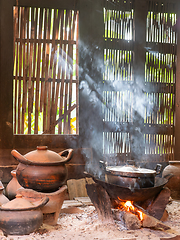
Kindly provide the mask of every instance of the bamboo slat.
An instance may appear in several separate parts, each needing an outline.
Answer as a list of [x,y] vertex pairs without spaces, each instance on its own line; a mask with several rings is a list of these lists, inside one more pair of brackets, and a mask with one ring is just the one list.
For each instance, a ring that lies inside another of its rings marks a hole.
[[[62,63],[61,65],[62,59],[62,54],[61,56],[62,50],[62,44],[59,44],[57,48],[57,79],[60,79],[60,77],[62,73]],[[63,11],[60,11],[59,9],[58,14],[58,21],[57,26],[58,24],[58,29],[56,33],[56,39],[59,35],[62,40],[62,31],[63,21],[62,19],[63,15]],[[55,103],[55,112],[57,116],[57,109],[59,109],[59,104],[58,99],[60,92],[60,83],[58,80],[56,86]],[[58,132],[60,135],[59,127],[58,125]]]
[[[38,134],[38,123],[39,109],[40,87],[40,67],[41,51],[41,44],[39,40],[40,38],[41,40],[42,34],[42,30],[43,14],[43,9],[40,9],[39,16],[39,20],[38,24],[39,26],[38,39],[38,44],[37,61],[37,65],[36,82],[36,87],[35,92],[36,90],[35,101],[35,120],[34,133],[37,134]],[[38,16],[38,13],[37,14]]]
[[77,15],[76,22],[76,34],[75,38],[77,39],[76,44],[76,67],[75,65],[76,72],[75,70],[77,83],[76,86],[76,100],[77,104],[76,115],[76,134],[79,134],[79,99],[78,94],[79,96],[78,92],[79,86],[79,67],[78,69],[79,63],[79,56],[78,58],[79,50],[79,40],[78,42],[79,36],[78,37],[79,29],[79,15],[77,11],[76,17]]
[[[18,64],[19,48],[19,44],[17,43],[13,45],[16,45],[16,56],[14,56],[14,61],[16,65],[15,75],[14,92],[14,134],[16,134],[17,126],[17,120],[18,122],[17,115],[17,84],[18,68]],[[17,23],[16,26],[16,33],[13,34],[16,36],[20,35],[19,34],[19,8],[17,7],[16,6],[17,10],[17,15],[15,13],[15,17],[17,16],[17,18],[15,22]]]
[[57,19],[56,17],[57,9],[55,9],[52,11],[53,21],[51,22],[52,26],[52,43],[50,57],[50,67],[49,65],[50,70],[48,71],[50,71],[49,78],[50,76],[49,87],[50,90],[49,95],[49,99],[51,99],[51,103],[50,101],[48,101],[48,105],[50,113],[49,120],[49,124],[48,128],[52,130],[51,131],[50,133],[54,133],[54,129],[51,127],[55,119],[54,112],[54,104],[55,86],[55,69],[56,65],[54,59],[56,48],[55,41],[56,29]]
[[[23,86],[22,103],[22,119],[21,134],[24,134],[24,128],[25,112],[25,100],[26,86],[27,88],[25,76],[26,76],[26,47],[24,42],[23,45],[23,74],[22,72],[23,78]],[[26,24],[27,10],[28,9],[24,8],[23,23],[23,27],[22,25],[23,30],[22,39],[26,38],[25,37],[25,35],[26,27],[25,29]]]
[[[32,77],[32,66],[33,62],[32,64],[33,50],[33,43],[30,43],[30,47],[29,64],[29,72],[28,89],[28,134],[31,134],[31,121],[32,105],[32,96],[33,98],[32,90],[33,92],[31,79]],[[34,38],[34,10],[32,7],[31,12],[31,33],[30,37],[33,38]]]
[[[71,12],[69,11],[67,13],[66,11],[65,24],[64,38],[67,39],[68,39],[71,31],[69,29],[69,33],[68,35],[67,27],[69,26],[71,19]],[[65,87],[64,104],[64,113],[66,113],[68,109],[68,90],[69,84],[67,83],[65,83]],[[66,67],[65,73],[66,78],[70,77],[69,76],[69,71],[68,58],[68,54],[69,46],[67,45],[64,46],[65,52],[66,64],[65,69]],[[68,118],[67,120],[68,116],[66,115],[65,114],[64,123],[64,130],[65,134],[68,134]]]
[[[46,42],[46,30],[47,14],[47,9],[43,9],[43,24],[44,32],[42,36],[42,41],[43,39],[42,46],[42,65],[41,76],[45,78],[45,58],[46,54],[45,56]],[[40,112],[44,111],[43,110],[44,97],[45,87],[45,82],[41,81],[41,86],[40,103]],[[43,122],[43,131],[44,129],[44,120]],[[44,114],[43,116],[43,121],[44,119]]]
[[[60,92],[60,96],[59,113],[59,118],[62,114],[63,102],[64,98],[63,100],[64,86],[64,69],[65,71],[64,66],[64,45],[60,44],[60,62],[62,66],[61,67],[62,72],[61,74],[62,82],[61,80]],[[64,11],[61,16],[61,25],[60,38],[63,39],[63,29],[65,18],[65,16]],[[58,126],[58,133],[61,134],[63,129],[62,126],[62,121],[59,121]]]
[[[73,70],[73,45],[69,45],[69,49],[68,53],[69,59],[69,69],[70,73],[69,71],[70,76],[69,89],[69,101],[68,99],[69,104],[68,108],[71,108],[72,96],[72,86]],[[70,33],[69,38],[69,39],[73,39],[74,37],[75,28],[76,12],[75,12],[72,18],[72,14],[71,12],[71,16],[70,20],[71,28],[69,32]],[[70,135],[71,131],[71,113],[69,113],[68,116],[68,132]]]
[[[55,85],[55,81],[56,68],[57,66],[57,69],[56,86],[54,85],[54,100],[51,100],[54,102],[53,107],[53,111],[52,113],[53,117],[52,126],[54,126],[54,128],[53,130],[55,134],[55,123],[57,114],[58,104],[59,88],[59,82],[57,82],[57,78],[60,78],[60,69],[61,67],[59,63],[59,48],[56,44],[55,46],[55,52],[56,56],[55,57],[54,64],[53,79]],[[56,30],[55,34],[54,39],[58,37],[59,35],[59,31],[61,22],[60,22],[62,11],[58,11],[58,15],[56,21],[56,25],[55,30]],[[56,90],[55,88],[56,87]]]
[[[33,48],[33,56],[32,73],[32,77],[37,77],[35,76],[37,69],[37,45],[34,41]],[[34,8],[34,15],[36,15],[32,17],[34,17],[33,23],[34,25],[33,29],[33,33],[32,37],[33,39],[37,39],[37,25],[38,13],[38,9],[36,8]],[[34,111],[34,100],[35,86],[36,86],[35,82],[31,80],[32,82],[32,102],[31,113],[35,112]],[[37,133],[37,131],[34,125],[34,131],[36,131]]]

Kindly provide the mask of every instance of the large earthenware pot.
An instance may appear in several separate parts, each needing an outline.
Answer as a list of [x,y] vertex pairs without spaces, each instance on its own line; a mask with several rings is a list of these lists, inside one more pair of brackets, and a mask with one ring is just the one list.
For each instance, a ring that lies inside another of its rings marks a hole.
[[169,161],[169,165],[166,166],[163,171],[162,174],[163,177],[170,174],[174,175],[170,178],[170,179],[166,185],[171,191],[171,197],[174,199],[178,199],[176,200],[180,199],[180,161]]
[[23,197],[19,195],[14,199],[5,204],[3,204],[0,208],[0,229],[7,235],[25,235],[29,234],[38,229],[41,225],[43,221],[43,214],[40,208],[45,205],[48,201],[49,200],[47,197],[37,202],[32,203],[22,198]]
[[42,192],[50,192],[58,190],[64,183],[67,178],[67,172],[66,163],[72,159],[73,149],[67,149],[59,153],[53,152],[55,151],[48,150],[47,146],[38,146],[37,149],[28,153],[23,156],[18,151],[14,150],[11,151],[11,154],[20,162],[17,167],[16,174],[17,179],[21,186],[32,189]]

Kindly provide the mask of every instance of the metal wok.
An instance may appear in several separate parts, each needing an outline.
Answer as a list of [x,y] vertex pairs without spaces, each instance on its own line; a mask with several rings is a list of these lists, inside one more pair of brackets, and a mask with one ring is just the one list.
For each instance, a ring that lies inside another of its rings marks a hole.
[[122,187],[114,184],[108,183],[105,181],[103,181],[94,177],[94,176],[88,173],[84,173],[89,177],[92,177],[94,181],[98,184],[99,184],[106,190],[109,195],[111,199],[115,199],[115,200],[119,198],[122,200],[128,200],[136,202],[142,202],[148,199],[150,199],[158,195],[163,188],[168,182],[171,176],[172,175],[168,175],[168,176],[163,178],[157,177],[155,178],[155,182],[154,187],[144,188],[137,188],[131,189],[126,187]]

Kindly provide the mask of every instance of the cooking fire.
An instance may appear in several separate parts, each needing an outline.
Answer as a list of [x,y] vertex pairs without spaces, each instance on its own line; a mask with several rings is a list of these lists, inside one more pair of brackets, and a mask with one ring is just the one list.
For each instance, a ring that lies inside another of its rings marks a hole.
[[132,201],[124,201],[126,202],[122,201],[119,197],[118,200],[120,200],[119,206],[117,207],[118,209],[127,211],[137,216],[138,216],[139,220],[142,221],[144,216],[144,213],[143,212],[139,210],[134,206]]

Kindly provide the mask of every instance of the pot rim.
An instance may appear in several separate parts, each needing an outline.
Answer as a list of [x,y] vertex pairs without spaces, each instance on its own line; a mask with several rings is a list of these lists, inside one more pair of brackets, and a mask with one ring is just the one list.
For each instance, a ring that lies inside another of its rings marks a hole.
[[169,164],[180,164],[180,160],[172,160],[174,161],[169,161]]

